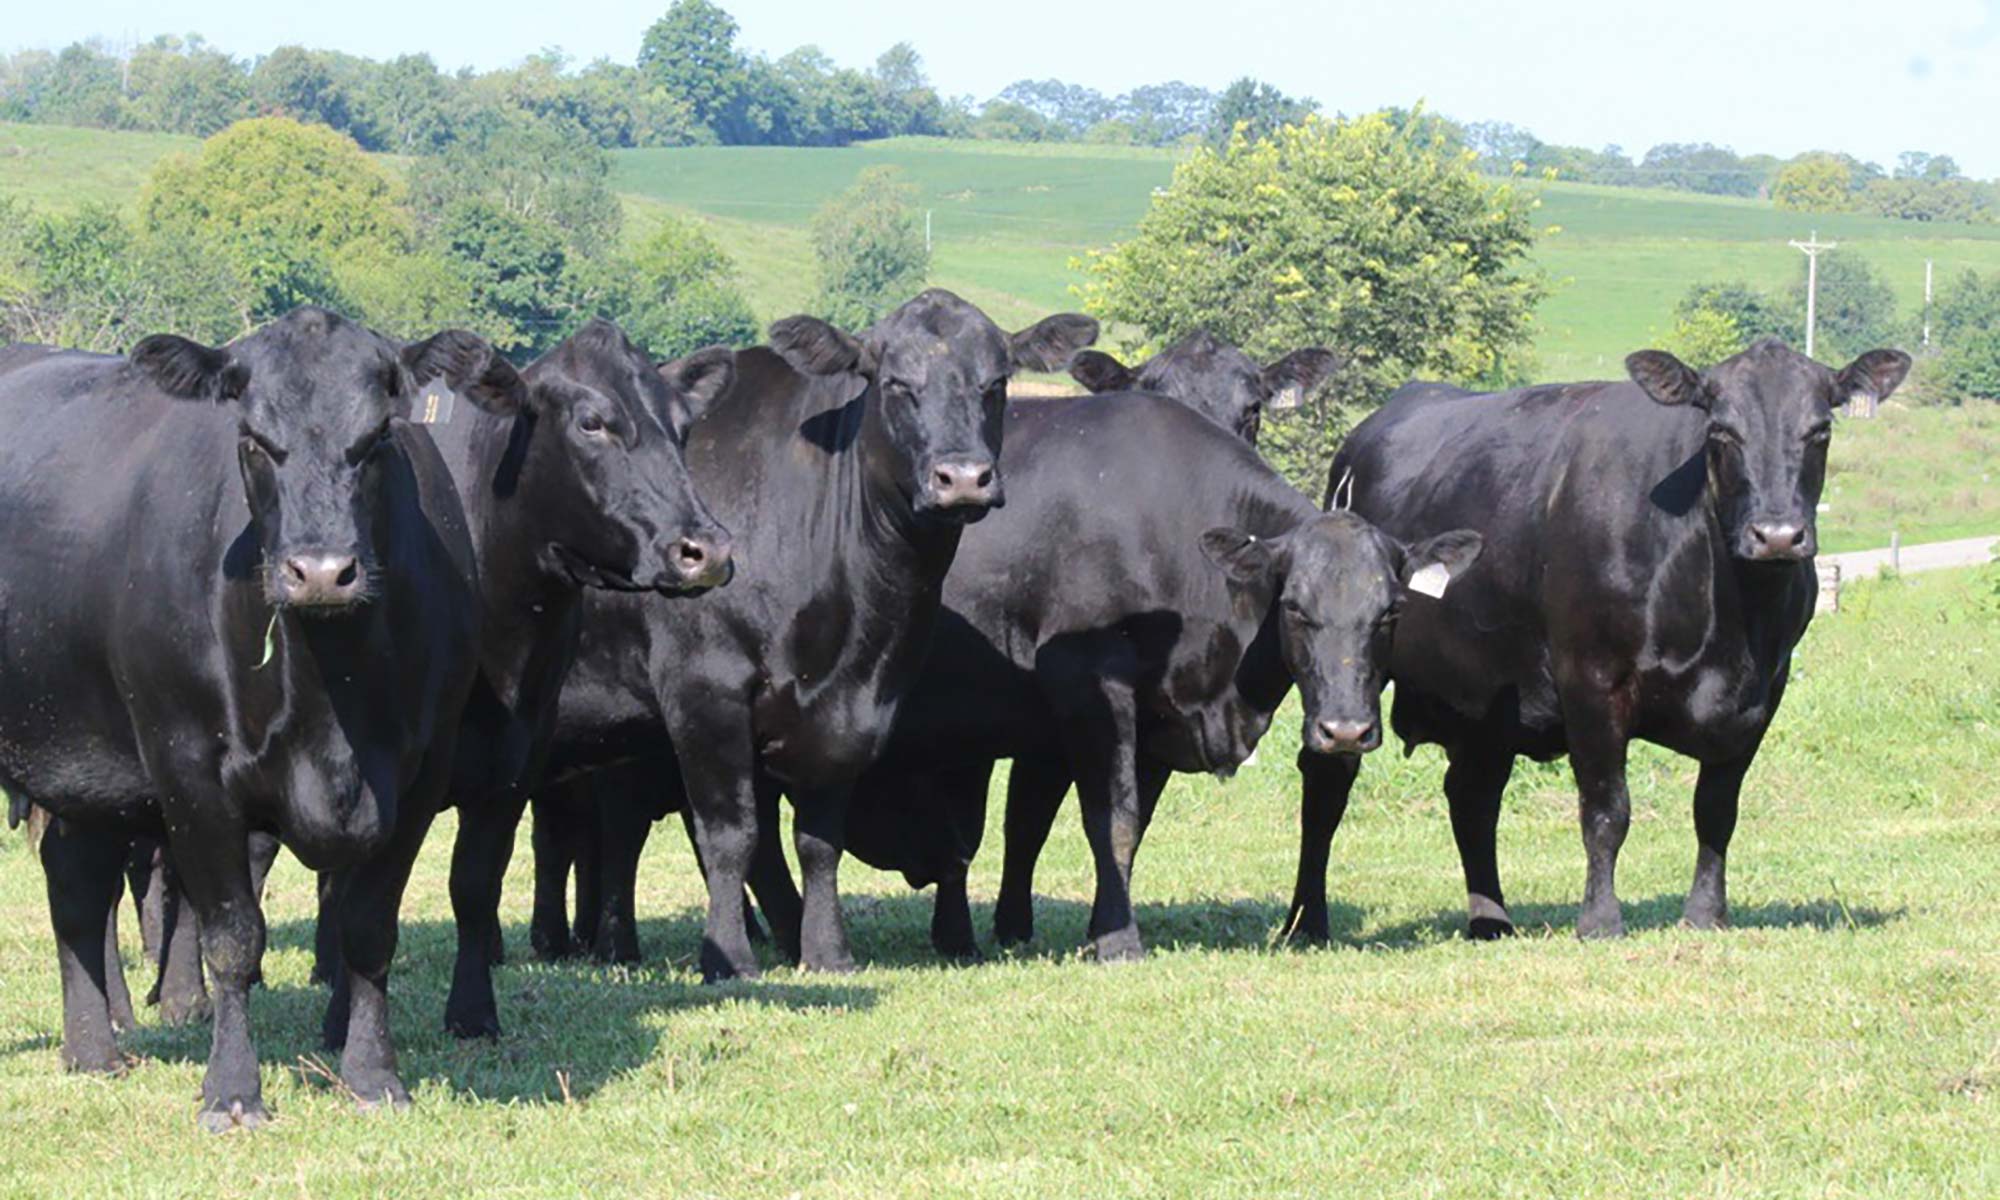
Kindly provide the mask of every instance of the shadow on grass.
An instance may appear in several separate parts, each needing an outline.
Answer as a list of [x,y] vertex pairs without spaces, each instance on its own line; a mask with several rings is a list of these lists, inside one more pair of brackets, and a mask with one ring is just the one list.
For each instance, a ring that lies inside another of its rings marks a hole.
[[[687,1081],[705,1065],[743,1052],[739,1038],[727,1026],[682,1045],[662,1045],[668,1016],[678,1012],[746,1005],[813,1011],[834,1020],[841,1012],[873,1008],[879,992],[865,982],[840,978],[776,979],[704,987],[693,972],[672,961],[621,967],[582,962],[538,963],[529,956],[525,922],[507,930],[509,964],[495,971],[494,985],[503,1032],[499,1039],[458,1040],[444,1031],[442,1017],[457,941],[449,920],[405,920],[391,980],[391,1023],[404,1079],[414,1088],[442,1087],[459,1096],[484,1100],[561,1103],[586,1098],[614,1080],[657,1073],[664,1087]],[[320,1030],[330,991],[322,986],[288,982],[252,989],[251,1028],[269,1082],[272,1070],[289,1070],[320,1082],[315,1064],[338,1070],[339,1055],[322,1048]],[[167,1063],[206,1063],[211,1039],[208,1024],[173,1027],[158,1024],[156,1010],[140,1010],[140,1027],[119,1036],[121,1048],[141,1059]],[[311,919],[271,925],[267,941],[270,950],[311,953],[315,927]],[[695,952],[702,929],[699,912],[657,923],[661,941]],[[60,1040],[43,1034],[0,1047],[0,1055],[46,1052]],[[142,962],[127,962],[127,977],[141,994],[152,967]]]
[[[1827,932],[1878,927],[1907,918],[1907,908],[1851,907],[1836,897],[1731,907],[1731,929],[1814,929]],[[1428,945],[1465,935],[1467,917],[1463,910],[1451,909],[1379,930],[1364,943],[1402,948]],[[1643,900],[1624,900],[1623,910],[1627,934],[1674,928],[1679,925],[1686,896],[1669,892]],[[1580,905],[1524,904],[1509,906],[1517,930],[1526,935],[1546,931],[1566,935],[1573,934]],[[1715,935],[1727,937],[1727,929]]]

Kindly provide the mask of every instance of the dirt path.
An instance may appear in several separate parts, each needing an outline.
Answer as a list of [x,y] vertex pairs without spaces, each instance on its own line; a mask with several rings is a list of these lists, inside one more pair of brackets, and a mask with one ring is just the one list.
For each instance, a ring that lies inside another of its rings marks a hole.
[[[1896,559],[1899,571],[1906,574],[1949,568],[1981,565],[1992,560],[2000,543],[2000,537],[1982,537],[1901,547]],[[1873,577],[1892,562],[1891,550],[1880,549],[1819,556],[1819,564],[1839,564],[1843,580]]]

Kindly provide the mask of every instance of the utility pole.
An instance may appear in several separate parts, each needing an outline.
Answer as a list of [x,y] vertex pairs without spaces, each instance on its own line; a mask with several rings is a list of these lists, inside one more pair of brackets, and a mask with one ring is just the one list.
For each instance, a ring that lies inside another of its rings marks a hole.
[[932,216],[933,210],[927,209],[925,215],[925,238],[926,254],[929,255],[932,251]]
[[1924,304],[1922,334],[1922,345],[1927,348],[1931,345],[1931,317],[1933,294],[1933,261],[1927,259],[1925,266]]
[[1815,340],[1817,275],[1817,258],[1820,253],[1837,247],[1837,243],[1819,243],[1815,229],[1807,242],[1790,241],[1790,246],[1806,254],[1809,263],[1808,276],[1808,293],[1806,314],[1805,353],[1808,358],[1813,357]]

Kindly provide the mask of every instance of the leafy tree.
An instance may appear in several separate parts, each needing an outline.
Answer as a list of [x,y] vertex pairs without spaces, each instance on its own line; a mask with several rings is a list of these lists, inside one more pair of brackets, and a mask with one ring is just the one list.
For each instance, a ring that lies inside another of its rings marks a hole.
[[1119,119],[1131,127],[1136,141],[1149,145],[1166,146],[1201,137],[1214,123],[1217,97],[1211,90],[1179,81],[1164,84],[1143,86],[1120,96],[1115,106]]
[[1801,338],[1802,310],[1796,314],[1788,304],[1743,282],[1728,282],[1697,284],[1686,293],[1675,309],[1677,323],[1695,320],[1704,312],[1727,318],[1734,327],[1743,345],[1768,337],[1774,337],[1791,342]]
[[1741,351],[1746,343],[1734,319],[1726,313],[1708,308],[1696,308],[1678,316],[1673,330],[1661,347],[1699,369],[1724,360]]
[[531,359],[557,344],[575,317],[576,299],[569,274],[570,262],[561,230],[549,222],[508,209],[490,199],[476,196],[459,199],[444,213],[437,240],[468,290],[470,309],[502,350],[521,362]]
[[734,263],[700,224],[691,219],[669,218],[627,258],[600,261],[579,274],[589,295],[584,302],[591,310],[617,321],[631,338],[656,359],[676,358],[713,343],[747,347],[760,339],[761,325],[734,281]]
[[1973,399],[2000,400],[2000,273],[1983,276],[1968,270],[1940,289],[1931,322],[1937,354],[1926,373],[1946,399],[1957,404]]
[[1711,194],[1747,197],[1756,196],[1763,186],[1768,170],[1766,164],[1754,164],[1738,157],[1732,150],[1707,143],[1665,143],[1650,148],[1637,167],[1645,185]]
[[1842,212],[1852,207],[1852,195],[1855,185],[1850,165],[1839,156],[1817,152],[1799,156],[1780,169],[1772,184],[1771,199],[1777,207],[1790,211],[1819,212]]
[[1111,117],[1115,106],[1096,90],[1051,79],[1041,80],[1020,80],[1003,89],[997,98],[1000,102],[1019,106],[1033,112],[1050,125],[1061,127],[1069,137],[1078,136],[1092,126]]
[[336,55],[292,45],[279,47],[256,64],[249,79],[251,102],[261,115],[287,116],[299,122],[321,124],[354,136],[356,119],[351,89]]
[[[1349,359],[1336,390],[1344,400],[1373,404],[1413,374],[1498,383],[1517,378],[1529,343],[1531,313],[1547,286],[1527,260],[1534,240],[1530,198],[1511,186],[1489,184],[1473,170],[1471,154],[1453,151],[1421,123],[1398,125],[1379,113],[1352,119],[1309,118],[1260,142],[1238,135],[1222,151],[1198,150],[1177,168],[1171,186],[1155,198],[1133,239],[1087,261],[1086,308],[1107,322],[1143,331],[1139,355],[1205,328],[1266,360],[1306,345],[1328,345]],[[1322,398],[1270,427],[1285,443],[1278,460],[1294,480],[1317,488],[1338,414]]]
[[1921,151],[1905,151],[1900,154],[1892,177],[1898,180],[1916,180],[1939,181],[1955,180],[1963,177],[1956,161],[1948,155],[1935,155]]
[[870,167],[861,172],[852,188],[829,201],[813,218],[811,234],[820,283],[812,308],[829,321],[851,330],[866,327],[921,289],[929,271],[930,257],[914,207],[916,188],[904,182],[895,167]]
[[36,97],[35,119],[52,124],[115,128],[121,124],[124,107],[120,63],[92,42],[70,44],[57,55]]
[[1996,215],[1992,198],[1968,180],[1952,178],[1900,177],[1871,180],[1856,198],[1855,208],[1871,214],[1905,220],[1928,221],[1992,221]]
[[421,212],[442,214],[460,200],[478,197],[523,220],[546,223],[558,231],[570,249],[585,255],[600,252],[616,236],[622,213],[609,185],[609,159],[574,126],[535,121],[513,112],[495,111],[461,129],[462,138],[441,154],[422,159],[410,169],[411,202]]
[[361,123],[370,138],[367,148],[405,154],[423,154],[441,149],[452,140],[452,115],[449,109],[449,85],[428,54],[405,54],[370,71],[359,97]]
[[638,69],[667,94],[686,105],[696,121],[717,134],[740,113],[747,88],[747,62],[734,44],[739,25],[728,13],[708,0],[675,0],[670,9],[645,33],[638,58]]
[[1933,375],[1945,397],[1956,404],[1971,400],[2000,401],[2000,330],[1989,329],[1974,334],[1939,355]]
[[185,39],[162,35],[134,52],[126,66],[127,86],[130,99],[129,120],[144,128],[206,137],[249,114],[249,83],[241,65],[226,54],[207,45],[197,34]]
[[1067,140],[1068,132],[1066,127],[1021,104],[1002,100],[995,100],[987,103],[971,127],[971,137],[983,140],[1023,142],[1057,142]]
[[[1851,253],[1826,253],[1819,256],[1815,348],[1822,360],[1844,362],[1871,348],[1895,345],[1900,340],[1895,320],[1893,291],[1866,259]],[[1804,313],[1808,280],[1807,264],[1802,258],[1789,296],[1795,312]]]
[[1309,99],[1289,97],[1270,84],[1243,77],[1232,83],[1216,100],[1207,138],[1212,147],[1227,147],[1240,125],[1247,139],[1254,141],[1270,137],[1282,127],[1296,124],[1317,111],[1317,103]]
[[397,249],[407,246],[410,229],[395,200],[391,179],[348,138],[325,127],[304,125],[286,118],[261,118],[240,122],[206,141],[197,155],[169,158],[157,166],[140,200],[142,226],[148,234],[182,239],[220,257],[250,289],[253,322],[275,317],[303,302],[339,304],[331,267],[336,257],[357,243],[374,243]]
[[211,341],[223,341],[243,331],[248,322],[238,302],[244,289],[219,260],[177,240],[142,236],[110,208],[89,204],[72,214],[40,214],[17,202],[0,200],[0,340],[34,342],[106,352],[122,352],[148,333],[172,331]]

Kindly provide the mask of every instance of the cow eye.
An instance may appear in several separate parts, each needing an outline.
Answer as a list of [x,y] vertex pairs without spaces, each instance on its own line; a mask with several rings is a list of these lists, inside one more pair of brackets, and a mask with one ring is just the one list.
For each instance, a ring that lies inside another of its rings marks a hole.
[[1709,431],[1709,439],[1718,445],[1740,447],[1743,443],[1741,436],[1734,430],[1724,426],[1712,426]]
[[1815,445],[1825,445],[1831,442],[1831,426],[1819,425],[1807,431],[1805,439],[1808,444]]
[[579,415],[577,423],[579,428],[586,436],[603,438],[608,432],[608,427],[602,416],[594,411],[584,411]]
[[909,385],[899,380],[890,380],[884,384],[883,389],[886,395],[899,401],[915,402],[916,397],[915,393]]
[[282,465],[287,454],[281,449],[258,433],[246,429],[241,432],[241,445],[254,456],[265,458],[275,464]]

